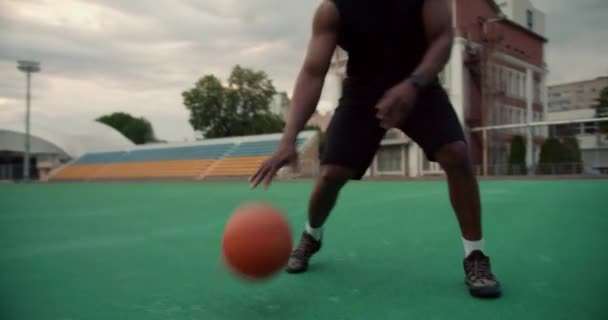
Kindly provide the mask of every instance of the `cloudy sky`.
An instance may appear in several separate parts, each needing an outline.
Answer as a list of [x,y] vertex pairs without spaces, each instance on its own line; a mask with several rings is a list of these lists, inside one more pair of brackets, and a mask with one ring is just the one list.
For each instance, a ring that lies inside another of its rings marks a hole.
[[[181,101],[181,92],[191,87],[202,74],[214,74],[225,80],[233,64],[264,70],[269,74],[278,90],[292,92],[295,77],[304,54],[313,11],[319,0],[286,1],[282,0],[157,0],[153,1],[133,0],[0,0],[0,121],[22,121],[24,105],[24,77],[16,68],[16,59],[33,59],[41,61],[43,70],[34,77],[33,117],[40,121],[60,121],[64,123],[94,119],[100,115],[116,111],[123,111],[148,118],[153,124],[158,137],[172,141],[192,139],[193,133],[187,121],[188,115]],[[605,0],[532,0],[535,5],[547,14],[547,35],[550,41],[547,47],[547,59],[551,73],[549,83],[578,80],[608,74],[608,19],[604,19],[608,4]],[[336,88],[334,81],[328,81],[319,109],[328,110],[334,105]]]

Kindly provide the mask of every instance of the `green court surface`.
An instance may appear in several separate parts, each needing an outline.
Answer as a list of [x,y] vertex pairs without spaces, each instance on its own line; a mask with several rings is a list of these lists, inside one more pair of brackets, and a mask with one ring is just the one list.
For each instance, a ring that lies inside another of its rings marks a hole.
[[134,319],[244,319],[576,319],[608,319],[608,181],[604,180],[556,180],[552,181],[481,181],[486,244],[495,272],[504,284],[504,296],[497,300],[479,300],[468,296],[463,283],[462,244],[448,199],[445,182],[360,182],[347,185],[327,227],[323,250],[314,259],[309,273],[298,275],[280,274],[269,282],[254,284],[244,283],[227,272],[220,261],[220,249],[223,227],[232,211],[246,201],[261,200],[270,201],[287,212],[296,239],[304,226],[308,194],[312,186],[309,182],[277,183],[269,191],[250,190],[246,183],[99,183],[0,185],[0,319]]

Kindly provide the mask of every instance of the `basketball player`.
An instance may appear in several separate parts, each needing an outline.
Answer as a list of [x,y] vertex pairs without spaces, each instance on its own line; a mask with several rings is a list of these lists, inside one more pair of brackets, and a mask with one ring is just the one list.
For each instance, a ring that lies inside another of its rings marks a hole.
[[253,189],[261,183],[268,187],[279,168],[297,161],[296,139],[316,108],[334,51],[338,45],[348,53],[347,76],[343,84],[343,93],[327,131],[326,147],[322,159],[320,175],[310,196],[308,220],[302,236],[288,263],[287,272],[298,273],[306,271],[311,257],[321,248],[324,223],[333,207],[341,189],[348,181],[361,179],[372,160],[387,129],[399,128],[421,147],[430,161],[438,162],[447,175],[450,199],[458,220],[463,241],[465,255],[463,261],[465,281],[471,295],[478,297],[498,297],[501,292],[501,285],[491,271],[489,257],[484,254],[481,220],[479,190],[468,153],[463,130],[446,93],[441,86],[437,76],[449,59],[453,41],[452,17],[449,0],[324,0],[316,10],[313,21],[311,37],[304,62],[297,79],[290,114],[278,149],[250,179]]

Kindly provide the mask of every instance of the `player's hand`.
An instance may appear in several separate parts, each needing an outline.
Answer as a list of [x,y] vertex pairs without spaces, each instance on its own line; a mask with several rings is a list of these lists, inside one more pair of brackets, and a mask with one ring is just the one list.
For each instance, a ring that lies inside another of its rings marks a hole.
[[275,152],[270,158],[263,162],[258,170],[249,180],[251,184],[251,188],[255,188],[262,182],[264,182],[264,188],[267,189],[270,185],[278,170],[287,165],[296,165],[298,156],[295,146],[292,144],[281,144]]
[[396,127],[398,123],[404,120],[413,107],[416,101],[418,93],[418,90],[409,79],[396,85],[387,91],[377,104],[376,107],[377,112],[376,116],[380,120],[380,124],[383,128],[388,129]]

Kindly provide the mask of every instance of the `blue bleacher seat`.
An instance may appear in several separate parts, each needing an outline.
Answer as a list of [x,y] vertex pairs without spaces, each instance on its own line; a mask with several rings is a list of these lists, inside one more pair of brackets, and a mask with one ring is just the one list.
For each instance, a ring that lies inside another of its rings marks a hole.
[[[225,155],[229,157],[245,157],[271,155],[275,150],[280,140],[269,140],[246,142],[241,143],[232,150],[229,150],[236,145],[233,143],[178,147],[161,147],[149,149],[137,149],[129,151],[122,151],[93,153],[85,154],[76,161],[75,164],[99,164],[123,162],[137,162],[156,161],[179,160],[210,159],[218,159]],[[297,145],[299,146],[305,142],[305,138],[297,138]]]
[[[249,157],[271,155],[275,151],[278,144],[280,140],[266,140],[262,141],[244,142],[239,145],[226,156],[228,157]],[[296,142],[298,146],[305,142],[305,138],[298,138]]]
[[234,144],[229,144],[207,145],[182,147],[170,147],[134,150],[127,152],[122,151],[118,152],[88,153],[84,155],[77,160],[74,164],[97,164],[123,162],[136,162],[155,161],[178,160],[209,159],[218,159],[230,149]]
[[216,145],[208,145],[183,147],[163,148],[136,150],[134,150],[129,153],[123,161],[130,162],[158,161],[175,160],[213,159],[218,159],[235,144],[220,144]]

